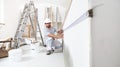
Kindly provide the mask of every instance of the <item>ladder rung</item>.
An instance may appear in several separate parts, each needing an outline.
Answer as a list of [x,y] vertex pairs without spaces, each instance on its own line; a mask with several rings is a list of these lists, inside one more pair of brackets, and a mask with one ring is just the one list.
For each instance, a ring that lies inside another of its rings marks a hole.
[[24,30],[21,30],[21,32],[24,32]]
[[26,24],[24,21],[23,24]]
[[19,32],[24,32],[24,30],[17,30],[17,34]]
[[17,32],[24,32],[24,30],[17,30]]
[[24,22],[23,23],[19,23],[19,26],[27,24]]

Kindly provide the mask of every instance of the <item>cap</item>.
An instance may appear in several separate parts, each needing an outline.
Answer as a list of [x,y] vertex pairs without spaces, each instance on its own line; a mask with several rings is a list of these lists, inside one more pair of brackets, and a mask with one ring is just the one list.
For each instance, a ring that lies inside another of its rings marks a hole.
[[44,23],[48,23],[52,22],[50,19],[46,18],[44,22]]

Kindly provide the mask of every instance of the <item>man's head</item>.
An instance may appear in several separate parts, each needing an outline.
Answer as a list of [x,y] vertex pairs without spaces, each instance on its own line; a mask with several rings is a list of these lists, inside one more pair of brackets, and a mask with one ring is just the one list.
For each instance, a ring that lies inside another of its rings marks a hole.
[[52,21],[50,19],[46,18],[44,22],[44,23],[47,28],[51,28],[51,23]]

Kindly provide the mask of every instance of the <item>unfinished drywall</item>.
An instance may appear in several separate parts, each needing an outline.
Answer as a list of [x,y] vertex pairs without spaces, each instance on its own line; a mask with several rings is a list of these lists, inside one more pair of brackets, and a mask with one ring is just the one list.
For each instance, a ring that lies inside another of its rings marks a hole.
[[92,29],[92,66],[90,67],[120,67],[120,12],[119,14],[120,10],[120,1],[118,0],[102,0],[104,1],[93,0],[92,5],[97,4],[101,4],[99,3],[104,4],[94,9],[94,17],[93,17],[91,29]]
[[[4,0],[4,8],[3,6],[4,10],[3,9],[4,13],[4,21],[2,21],[6,24],[1,28],[0,33],[0,38],[1,40],[5,39],[9,37],[14,37],[18,24],[20,17],[20,15],[23,9],[25,4],[29,2],[31,0],[11,0],[13,1],[9,0]],[[40,23],[43,23],[44,19],[44,8],[47,6],[52,6],[56,7],[56,6],[60,8],[60,11],[62,19],[63,19],[65,14],[66,8],[67,6],[68,8],[68,4],[66,4],[70,2],[66,0],[65,1],[63,0],[59,1],[55,1],[43,0],[34,0],[35,6],[38,8],[39,12],[38,11],[39,17],[38,16],[39,20]],[[41,24],[41,26],[45,26],[42,24]]]
[[[65,59],[66,67],[90,67],[90,51],[89,53],[90,47],[90,20],[89,18],[87,19],[73,27],[69,29],[64,31],[64,55]],[[64,29],[72,23],[77,19],[84,13],[89,9],[88,4],[88,0],[72,0],[72,4],[71,5],[70,10],[67,17],[64,25]]]
[[[56,19],[56,10],[57,6],[59,10],[59,12],[61,17],[59,18],[57,18],[57,19],[61,19],[60,23],[61,22],[62,23],[63,22],[66,10],[66,7],[61,7],[60,5],[56,5],[48,3],[41,3],[43,4],[36,3],[36,5],[38,9],[38,18],[39,22],[42,32],[42,34],[44,34],[44,30],[43,32],[44,28],[44,24],[45,16],[45,9],[46,7],[50,7],[52,11],[51,15],[52,13],[52,16],[51,17],[53,22],[57,22],[55,21]],[[38,36],[39,36],[39,35],[38,34]],[[44,36],[45,35],[43,35],[43,36]]]

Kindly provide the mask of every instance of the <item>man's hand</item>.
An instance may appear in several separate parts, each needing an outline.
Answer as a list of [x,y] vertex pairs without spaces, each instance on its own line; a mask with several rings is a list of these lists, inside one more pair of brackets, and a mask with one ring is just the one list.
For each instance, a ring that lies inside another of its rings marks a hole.
[[58,29],[57,36],[58,40],[59,38],[63,38],[64,34],[63,35],[63,30],[61,28],[59,31]]
[[63,30],[61,29],[60,30],[59,29],[57,33],[59,34],[62,34],[63,32]]

